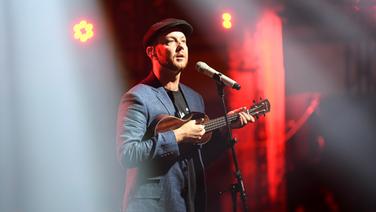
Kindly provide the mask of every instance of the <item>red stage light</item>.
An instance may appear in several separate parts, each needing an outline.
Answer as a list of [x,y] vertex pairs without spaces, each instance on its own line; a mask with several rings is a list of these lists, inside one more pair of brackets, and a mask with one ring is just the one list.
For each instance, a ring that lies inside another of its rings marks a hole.
[[94,36],[93,28],[94,28],[93,24],[88,22],[85,20],[81,20],[81,21],[73,26],[74,38],[80,41],[81,42],[86,42]]
[[222,25],[225,29],[230,29],[232,26],[231,19],[232,17],[230,13],[226,12],[222,14],[222,20],[223,18]]

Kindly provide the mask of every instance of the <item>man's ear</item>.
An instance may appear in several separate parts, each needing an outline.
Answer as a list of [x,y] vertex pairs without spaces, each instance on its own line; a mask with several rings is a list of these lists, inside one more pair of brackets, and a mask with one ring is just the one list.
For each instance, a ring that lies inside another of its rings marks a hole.
[[148,46],[146,49],[146,53],[151,60],[155,55],[155,48],[152,46]]

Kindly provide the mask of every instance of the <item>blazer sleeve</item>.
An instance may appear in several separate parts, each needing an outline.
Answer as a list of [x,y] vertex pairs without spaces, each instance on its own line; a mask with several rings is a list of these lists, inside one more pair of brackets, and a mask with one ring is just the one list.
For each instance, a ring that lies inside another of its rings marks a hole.
[[172,157],[176,159],[179,154],[179,150],[174,133],[170,131],[159,133],[156,135],[147,136],[148,132],[148,121],[149,117],[148,110],[144,101],[148,100],[132,92],[128,92],[123,97],[119,107],[117,133],[117,152],[118,158],[123,166],[126,168],[131,168],[140,166],[154,161],[163,162],[171,161]]

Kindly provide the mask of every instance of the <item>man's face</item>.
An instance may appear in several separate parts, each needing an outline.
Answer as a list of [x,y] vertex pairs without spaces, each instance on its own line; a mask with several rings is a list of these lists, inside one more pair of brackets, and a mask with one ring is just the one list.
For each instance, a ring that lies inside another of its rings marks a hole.
[[185,34],[179,31],[172,31],[159,37],[156,45],[155,46],[155,54],[156,58],[161,66],[169,69],[175,71],[179,72],[183,70],[187,66],[188,60],[188,49]]

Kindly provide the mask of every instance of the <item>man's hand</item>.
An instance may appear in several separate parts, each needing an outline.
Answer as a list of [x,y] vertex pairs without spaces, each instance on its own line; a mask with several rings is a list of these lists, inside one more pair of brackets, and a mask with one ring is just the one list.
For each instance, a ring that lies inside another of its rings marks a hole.
[[244,127],[247,123],[251,122],[255,122],[255,118],[248,113],[246,107],[243,107],[229,112],[228,114],[239,113],[239,119],[231,124],[231,127],[234,128],[240,128]]
[[197,143],[200,143],[199,140],[205,133],[204,125],[198,124],[196,124],[196,120],[191,120],[184,124],[180,127],[174,130],[173,131],[175,135],[177,143],[179,143],[183,141],[197,141]]

